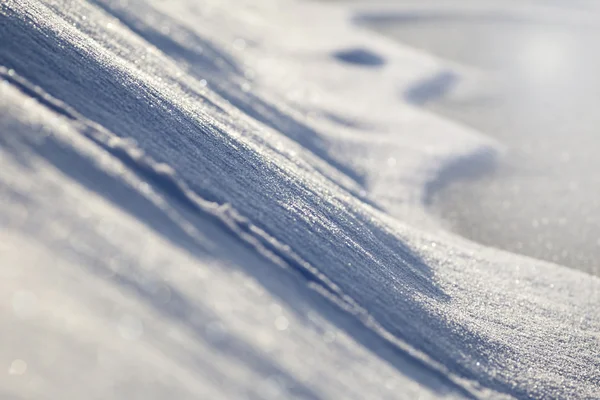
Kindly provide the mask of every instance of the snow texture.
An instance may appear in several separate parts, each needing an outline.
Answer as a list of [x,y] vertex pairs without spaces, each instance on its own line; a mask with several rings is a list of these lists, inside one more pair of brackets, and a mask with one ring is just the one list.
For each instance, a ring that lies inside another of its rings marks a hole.
[[501,148],[481,134],[413,107],[400,94],[431,92],[414,89],[432,75],[460,80],[464,69],[358,29],[345,7],[288,1],[3,0],[0,6],[0,208],[1,312],[0,387],[1,398],[70,399],[329,398],[333,399],[398,398],[600,398],[600,279],[581,272],[480,246],[446,232],[426,211],[427,198],[465,165],[476,160],[492,160]]

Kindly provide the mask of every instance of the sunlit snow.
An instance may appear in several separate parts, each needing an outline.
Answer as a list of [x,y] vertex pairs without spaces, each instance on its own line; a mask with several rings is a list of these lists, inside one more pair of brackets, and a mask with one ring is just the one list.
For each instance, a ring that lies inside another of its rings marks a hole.
[[[0,5],[0,322],[2,329],[0,351],[0,399],[277,399],[600,398],[600,279],[583,272],[486,247],[449,233],[427,208],[429,200],[462,166],[496,158],[505,149],[479,132],[421,109],[403,95],[431,76],[476,76],[471,69],[399,44],[357,26],[355,15],[344,5],[282,0],[4,0]],[[540,52],[528,54],[538,62],[561,61],[555,50],[534,45]]]

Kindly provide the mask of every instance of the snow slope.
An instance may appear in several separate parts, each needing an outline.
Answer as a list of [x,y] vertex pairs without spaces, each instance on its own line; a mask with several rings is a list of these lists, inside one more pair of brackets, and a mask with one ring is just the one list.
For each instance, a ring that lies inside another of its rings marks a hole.
[[0,379],[1,394],[7,398],[123,399],[272,398],[599,398],[600,280],[584,273],[479,246],[445,232],[424,208],[429,196],[466,164],[493,161],[500,147],[467,128],[419,110],[397,98],[425,77],[443,73],[466,74],[470,71],[355,28],[344,7],[286,1],[5,0],[1,3],[0,46],[1,167],[0,180],[2,335],[0,358],[8,370]]

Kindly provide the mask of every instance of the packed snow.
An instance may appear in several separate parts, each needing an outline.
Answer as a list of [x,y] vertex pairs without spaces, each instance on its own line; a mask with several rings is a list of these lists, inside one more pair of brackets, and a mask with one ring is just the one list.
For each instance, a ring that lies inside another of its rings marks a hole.
[[426,87],[433,77],[450,82],[466,75],[478,80],[476,71],[397,43],[357,26],[352,10],[344,5],[280,0],[3,0],[0,4],[0,225],[1,295],[0,397],[10,399],[255,399],[600,398],[600,279],[582,272],[476,244],[447,231],[426,207],[434,193],[469,165],[492,162],[505,151],[500,144],[473,130],[423,110],[401,94],[411,93],[424,101],[434,94]]

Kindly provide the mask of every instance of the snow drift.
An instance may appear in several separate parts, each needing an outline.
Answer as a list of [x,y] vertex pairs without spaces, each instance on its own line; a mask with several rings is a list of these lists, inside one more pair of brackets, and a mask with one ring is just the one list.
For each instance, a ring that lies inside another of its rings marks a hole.
[[457,165],[493,159],[500,147],[473,131],[414,108],[400,96],[425,78],[451,71],[456,80],[467,71],[355,28],[344,8],[306,3],[269,1],[7,0],[1,4],[0,157],[2,341],[0,357],[8,371],[0,380],[6,398],[191,398],[436,398],[443,397],[594,398],[599,396],[600,280],[580,272],[479,246],[445,232],[425,209],[428,193],[452,177]]

